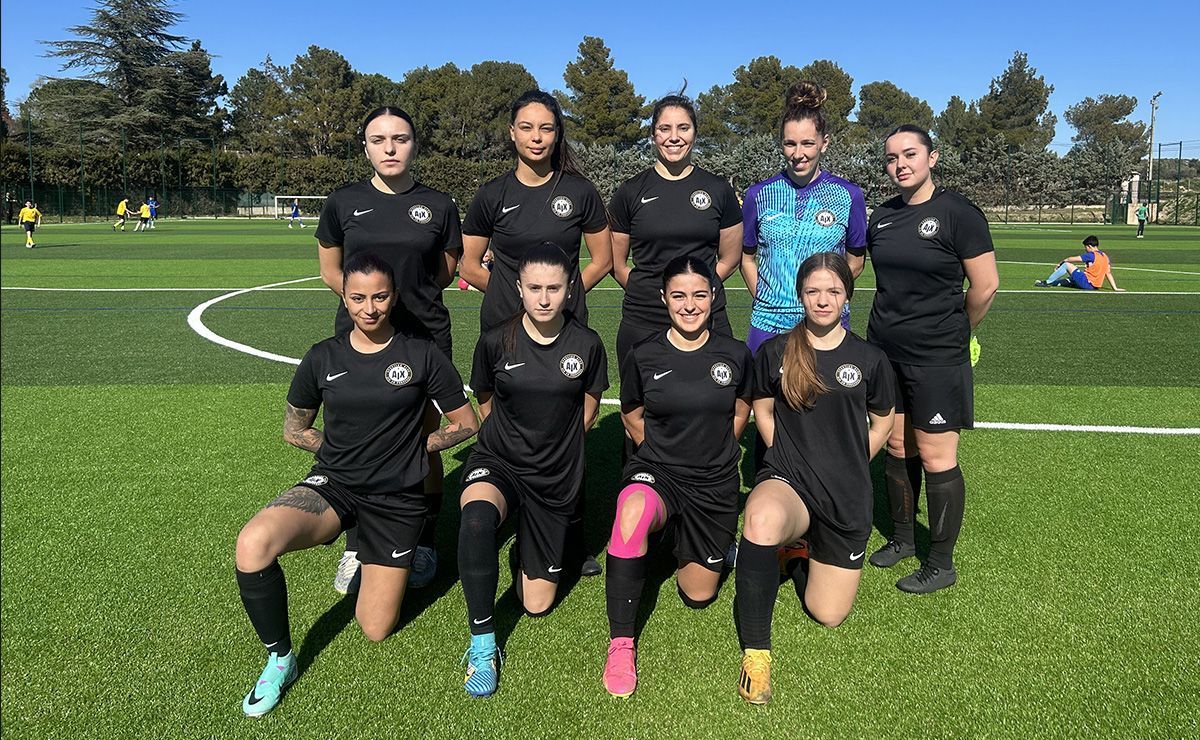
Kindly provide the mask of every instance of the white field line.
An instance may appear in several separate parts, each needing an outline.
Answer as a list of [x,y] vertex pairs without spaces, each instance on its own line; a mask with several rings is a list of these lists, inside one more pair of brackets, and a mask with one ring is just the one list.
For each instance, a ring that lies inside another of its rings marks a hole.
[[[206,301],[195,307],[188,316],[188,325],[204,338],[219,345],[261,358],[293,365],[299,365],[300,359],[267,352],[223,337],[210,330],[203,324],[202,315],[206,309],[224,300],[250,292],[267,290],[291,283],[315,279],[311,277],[296,280],[237,290]],[[1076,432],[1096,432],[1164,435],[1200,435],[1200,428],[1159,428],[1151,427],[1033,424],[1001,422],[977,422],[975,427],[1010,430]],[[619,399],[603,398],[600,403],[611,406],[620,406]],[[469,386],[464,386],[464,391],[471,392]]]
[[[1200,272],[1177,270],[1169,270],[1149,268],[1142,268],[1118,266],[1113,265],[1111,269],[1116,270],[1147,272],[1155,273],[1200,276]],[[997,260],[997,264],[1028,265],[1047,267],[1054,267],[1048,263],[1042,262],[1014,261],[1007,261]]]

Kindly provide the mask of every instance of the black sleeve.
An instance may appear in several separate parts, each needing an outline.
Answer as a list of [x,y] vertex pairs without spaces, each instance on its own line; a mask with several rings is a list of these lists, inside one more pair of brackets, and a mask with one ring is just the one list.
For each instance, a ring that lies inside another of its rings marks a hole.
[[755,363],[749,349],[743,345],[743,350],[741,360],[739,364],[738,373],[737,398],[744,399],[753,397]]
[[779,381],[780,358],[776,356],[774,349],[776,341],[772,340],[761,347],[754,361],[752,396],[754,399],[765,398],[773,398]]
[[636,351],[629,351],[620,369],[620,378],[621,382],[620,397],[622,405],[643,405],[643,391],[641,382],[640,369],[638,364]]
[[287,399],[288,404],[296,408],[305,409],[316,409],[320,407],[322,398],[317,379],[319,374],[317,366],[320,362],[314,357],[318,352],[315,344],[304,356],[293,377]]
[[437,404],[443,414],[457,410],[468,403],[458,371],[448,358],[430,342],[426,348],[427,396]]
[[866,395],[867,410],[878,415],[884,415],[894,408],[895,379],[891,364],[882,352],[877,352],[874,365],[867,380]]
[[315,235],[319,242],[334,246],[344,246],[344,233],[339,215],[338,199],[336,191],[326,199],[320,215]]
[[442,231],[443,251],[461,254],[463,248],[462,239],[462,226],[458,211],[457,206],[451,198],[447,197],[446,200]]
[[490,392],[494,390],[494,359],[490,339],[493,334],[487,333],[479,337],[474,352],[470,384],[473,392],[477,395],[481,392]]
[[595,233],[603,230],[608,224],[608,218],[603,201],[594,185],[590,181],[584,180],[583,184],[584,194],[582,199],[580,221],[584,233]]
[[598,335],[594,339],[587,365],[587,376],[585,382],[586,392],[594,394],[602,393],[609,387],[607,365],[607,353]]
[[462,234],[476,236],[491,237],[494,232],[494,204],[491,197],[491,188],[484,186],[478,190],[467,210],[466,216],[462,224]]
[[729,228],[743,222],[743,217],[742,210],[738,203],[736,193],[730,184],[721,178],[722,190],[722,207],[720,225],[721,229]]
[[995,251],[986,218],[978,208],[964,199],[963,207],[957,209],[954,227],[953,245],[961,261]]
[[629,207],[629,194],[631,189],[627,182],[619,187],[613,195],[608,208],[608,217],[610,228],[615,232],[626,234],[630,233],[631,214]]

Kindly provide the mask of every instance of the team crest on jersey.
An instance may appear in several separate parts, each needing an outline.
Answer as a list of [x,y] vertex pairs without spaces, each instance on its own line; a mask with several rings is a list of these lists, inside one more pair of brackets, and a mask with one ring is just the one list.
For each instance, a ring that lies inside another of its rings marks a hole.
[[327,484],[329,479],[323,475],[312,475],[305,479],[304,483],[315,486],[321,486]]
[[838,367],[835,373],[835,377],[840,384],[848,388],[853,388],[859,385],[862,379],[862,372],[856,365],[847,363]]
[[564,376],[570,379],[578,378],[585,371],[585,364],[582,358],[578,354],[571,353],[562,357],[560,361],[560,370]]
[[655,484],[655,478],[652,474],[645,472],[640,472],[631,476],[630,480],[650,484]]
[[411,206],[408,213],[413,221],[419,224],[425,224],[430,222],[432,218],[432,211],[428,206],[420,204]]
[[822,209],[815,214],[815,220],[821,227],[830,227],[835,223],[836,217],[834,213],[827,209]]
[[402,363],[393,363],[386,368],[385,373],[385,378],[389,384],[400,387],[406,385],[412,380],[413,372],[409,365]]
[[717,362],[710,367],[710,375],[715,382],[721,386],[729,386],[733,379],[732,371],[729,365],[724,362]]
[[938,233],[940,228],[940,224],[937,218],[930,217],[921,221],[918,227],[918,233],[921,238],[928,239],[934,238]]
[[566,218],[572,214],[574,208],[573,203],[569,197],[561,195],[554,198],[551,202],[550,209],[554,215],[560,218]]
[[704,190],[695,190],[690,196],[690,204],[696,209],[702,211],[708,209],[712,203],[712,199],[709,193]]
[[473,469],[465,478],[465,481],[470,482],[490,475],[490,471],[487,467]]

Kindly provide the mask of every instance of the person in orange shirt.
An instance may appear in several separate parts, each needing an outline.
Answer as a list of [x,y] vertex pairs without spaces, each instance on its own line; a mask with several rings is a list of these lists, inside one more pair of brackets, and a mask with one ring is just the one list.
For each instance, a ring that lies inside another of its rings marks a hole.
[[[1036,287],[1071,287],[1086,290],[1096,290],[1102,288],[1106,279],[1115,291],[1124,293],[1124,289],[1118,287],[1112,274],[1110,261],[1108,255],[1100,249],[1099,238],[1090,234],[1082,243],[1086,251],[1078,256],[1072,256],[1065,258],[1048,278],[1034,282]],[[1075,265],[1083,265],[1082,269]]]

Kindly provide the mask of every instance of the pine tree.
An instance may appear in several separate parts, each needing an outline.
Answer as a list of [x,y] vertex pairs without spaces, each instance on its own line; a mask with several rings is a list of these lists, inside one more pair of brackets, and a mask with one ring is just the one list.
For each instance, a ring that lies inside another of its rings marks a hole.
[[610,50],[599,37],[585,36],[579,47],[579,57],[567,65],[563,76],[569,93],[557,92],[566,118],[569,138],[587,144],[627,144],[636,142],[641,138],[645,98],[637,94],[625,71],[616,68]]

